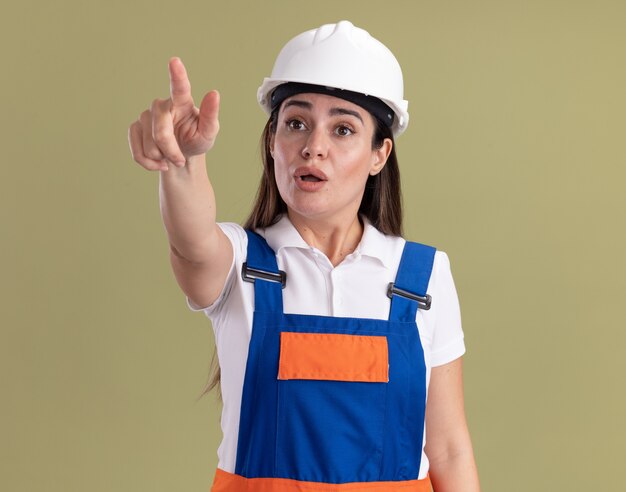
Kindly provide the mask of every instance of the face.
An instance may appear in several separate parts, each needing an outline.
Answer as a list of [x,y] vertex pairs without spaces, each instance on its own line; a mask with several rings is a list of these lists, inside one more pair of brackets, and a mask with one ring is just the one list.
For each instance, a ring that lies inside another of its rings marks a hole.
[[305,93],[295,95],[283,101],[278,116],[276,132],[271,138],[270,149],[274,162],[277,187],[288,208],[291,219],[324,220],[344,219],[349,220],[356,218],[368,177],[382,171],[391,150],[392,142],[387,138],[380,149],[372,149],[372,140],[375,128],[374,119],[366,109],[342,99],[322,94]]

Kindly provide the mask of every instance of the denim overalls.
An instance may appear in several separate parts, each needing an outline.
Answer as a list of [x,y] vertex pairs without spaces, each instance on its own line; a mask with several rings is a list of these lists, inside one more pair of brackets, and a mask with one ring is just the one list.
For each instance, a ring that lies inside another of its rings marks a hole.
[[[250,492],[370,490],[416,492],[431,491],[429,479],[417,480],[421,461],[426,399],[426,368],[416,320],[417,308],[429,309],[431,300],[426,294],[436,249],[418,243],[406,242],[395,282],[389,285],[388,294],[391,298],[389,320],[384,320],[288,314],[283,313],[282,288],[286,280],[286,274],[278,270],[275,253],[260,235],[246,230],[248,237],[248,255],[242,271],[243,279],[254,282],[255,302],[253,325],[243,388],[235,471],[233,475],[218,468],[212,492],[246,491]],[[313,292],[311,302],[316,302]]]

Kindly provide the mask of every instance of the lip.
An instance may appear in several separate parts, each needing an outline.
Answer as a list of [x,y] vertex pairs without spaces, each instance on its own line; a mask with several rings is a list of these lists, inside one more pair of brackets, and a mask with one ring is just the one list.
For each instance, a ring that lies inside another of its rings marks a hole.
[[[314,167],[308,166],[303,166],[296,169],[293,175],[296,187],[302,191],[311,192],[317,191],[324,187],[326,182],[328,181],[328,177],[320,170]],[[320,181],[306,181],[301,178],[306,175],[312,175]]]

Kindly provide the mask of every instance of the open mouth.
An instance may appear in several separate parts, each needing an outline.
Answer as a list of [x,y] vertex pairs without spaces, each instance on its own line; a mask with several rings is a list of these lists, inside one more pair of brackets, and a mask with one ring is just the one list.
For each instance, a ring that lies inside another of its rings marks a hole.
[[321,181],[321,179],[311,174],[307,174],[305,175],[301,175],[300,178],[302,181],[313,182],[317,182]]
[[327,181],[327,177],[323,171],[312,166],[303,166],[295,170],[294,177],[298,180],[302,182],[314,183],[318,183],[323,181]]

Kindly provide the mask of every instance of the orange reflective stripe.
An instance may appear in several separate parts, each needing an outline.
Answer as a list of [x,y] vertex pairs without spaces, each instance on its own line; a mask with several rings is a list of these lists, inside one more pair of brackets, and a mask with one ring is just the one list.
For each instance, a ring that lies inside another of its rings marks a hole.
[[335,484],[299,481],[290,479],[272,478],[254,478],[248,479],[244,477],[226,472],[217,468],[211,492],[305,492],[318,491],[322,492],[369,491],[433,492],[429,478],[418,480],[379,482],[356,482],[341,484]]
[[304,333],[282,332],[280,342],[280,356],[278,378],[282,380],[293,379],[306,379],[367,382],[388,382],[388,351],[387,340],[385,336],[371,336],[319,333]]

